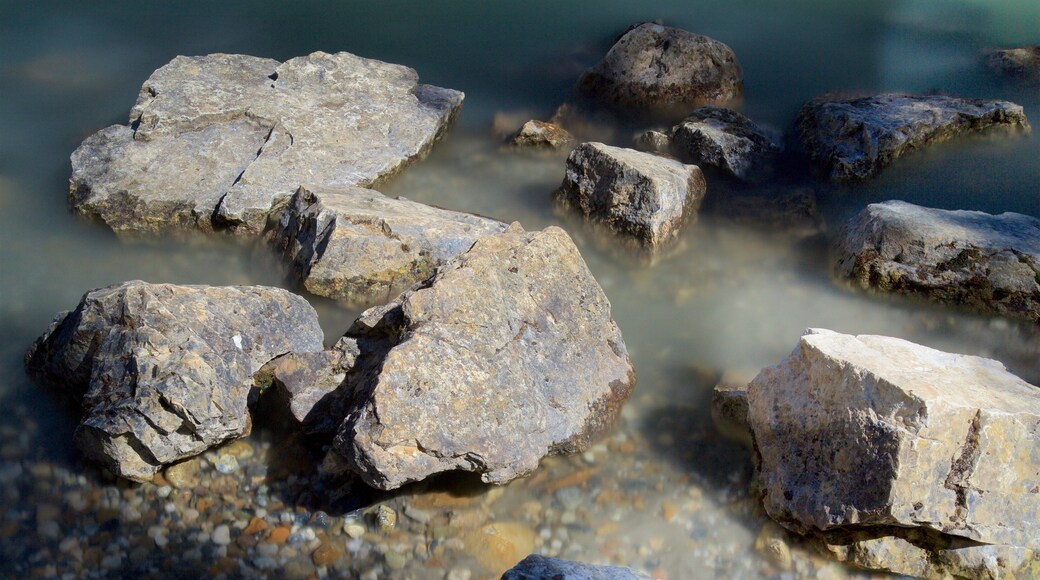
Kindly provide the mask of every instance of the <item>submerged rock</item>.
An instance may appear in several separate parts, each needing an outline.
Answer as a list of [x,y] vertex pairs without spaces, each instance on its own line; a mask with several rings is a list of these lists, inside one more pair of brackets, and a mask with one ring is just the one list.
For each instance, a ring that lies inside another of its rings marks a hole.
[[1008,49],[994,50],[989,53],[987,59],[987,64],[991,69],[1012,79],[1036,82],[1040,81],[1040,45],[1036,45]]
[[[999,362],[978,357],[946,353],[891,337],[846,335],[824,330],[809,330],[789,357],[775,366],[763,369],[748,387],[749,419],[759,459],[757,464],[767,513],[787,528],[802,533],[861,533],[859,539],[895,536],[886,545],[901,553],[900,540],[938,552],[952,546],[988,544],[990,549],[1038,550],[1040,539],[1040,390],[1008,372]],[[897,557],[878,549],[873,556],[887,561]]]
[[389,198],[376,191],[359,188],[320,188],[307,186],[299,188],[282,214],[279,223],[270,234],[270,239],[288,265],[290,280],[314,294],[355,303],[369,303],[390,298],[411,285],[430,277],[436,268],[468,249],[480,237],[505,230],[506,224],[487,218],[433,207],[400,198]]
[[746,178],[781,149],[766,133],[749,119],[739,113],[722,107],[710,106],[696,109],[681,123],[673,128],[670,146],[676,157],[683,161],[714,166],[741,178]]
[[583,143],[568,156],[566,176],[555,197],[564,205],[576,209],[589,219],[605,225],[615,232],[632,237],[640,244],[654,250],[665,245],[677,236],[688,221],[693,220],[706,192],[706,184],[702,173],[697,166],[683,164],[677,161],[638,151],[608,146],[600,143]]
[[870,205],[847,224],[840,237],[837,270],[841,277],[850,278],[862,287],[923,297],[936,302],[965,306],[973,309],[1036,322],[1040,320],[1040,219],[1012,212],[996,215],[973,211],[952,211],[921,207],[897,200]]
[[751,191],[739,192],[731,192],[727,195],[713,198],[708,209],[713,215],[740,225],[783,232],[796,237],[807,237],[819,234],[824,230],[823,220],[819,213],[815,191],[807,188],[798,188],[788,189],[781,184],[776,187],[755,187]]
[[670,132],[655,130],[647,130],[636,135],[633,140],[633,145],[637,150],[649,153],[663,155],[670,155],[671,151],[671,137]]
[[567,234],[557,227],[528,233],[515,224],[504,233],[483,237],[468,251],[441,268],[432,279],[407,291],[388,305],[365,311],[343,338],[357,342],[360,352],[352,383],[354,405],[338,433],[334,447],[366,482],[377,488],[392,489],[443,471],[458,470],[477,472],[485,482],[504,483],[533,471],[545,455],[582,451],[611,426],[634,387],[635,376],[620,332],[610,316],[610,305]]
[[103,463],[120,476],[139,481],[150,480],[162,466],[196,455],[215,445],[248,433],[250,423],[247,405],[253,374],[271,359],[288,352],[320,352],[323,338],[314,309],[302,298],[277,288],[181,286],[132,281],[88,292],[73,312],[60,315],[50,330],[36,341],[25,358],[30,374],[81,399],[85,415],[76,433],[77,442],[88,456]]
[[622,109],[674,109],[697,104],[721,104],[739,96],[742,90],[742,70],[732,49],[719,41],[683,30],[646,22],[629,30],[620,38],[598,64],[583,74],[576,87],[580,94]]
[[724,375],[713,389],[711,411],[712,420],[717,429],[726,437],[750,447],[752,446],[752,440],[748,417],[747,380],[728,375]]
[[208,231],[223,228],[250,234],[260,233],[270,213],[291,196],[302,183],[337,186],[372,186],[427,153],[436,139],[451,125],[463,101],[462,92],[419,84],[415,70],[346,53],[330,54],[318,52],[284,62],[248,56],[220,54],[176,58],[153,73],[143,86],[127,126],[113,125],[88,138],[73,154],[70,199],[77,212],[103,221],[118,233],[156,233],[196,228]]
[[873,176],[897,158],[928,144],[945,141],[961,133],[981,130],[995,126],[1030,129],[1022,106],[1006,101],[966,99],[945,96],[921,96],[897,94],[883,94],[873,96],[854,98],[829,96],[811,101],[801,109],[796,123],[808,156],[834,181],[862,180]]
[[515,146],[525,148],[561,149],[574,145],[574,137],[563,128],[555,124],[536,120],[529,120],[519,130],[510,137],[509,143]]
[[545,579],[564,580],[638,580],[647,579],[651,577],[626,567],[596,565],[531,554],[503,574],[501,580],[541,580]]

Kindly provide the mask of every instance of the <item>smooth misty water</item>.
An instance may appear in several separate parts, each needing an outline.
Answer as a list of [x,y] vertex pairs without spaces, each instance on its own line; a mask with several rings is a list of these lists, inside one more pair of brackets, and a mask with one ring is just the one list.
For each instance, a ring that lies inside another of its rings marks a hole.
[[[829,90],[943,92],[960,96],[1010,99],[1023,105],[1034,126],[1040,124],[1038,89],[1003,84],[979,65],[981,48],[1039,42],[1040,5],[1032,0],[932,2],[628,2],[293,2],[216,2],[0,3],[0,370],[0,409],[24,409],[25,417],[5,417],[8,438],[24,420],[42,426],[31,436],[18,434],[30,457],[73,467],[70,418],[23,376],[21,354],[58,311],[70,308],[90,289],[128,279],[181,283],[281,285],[280,276],[253,249],[217,239],[187,244],[123,244],[103,228],[72,217],[66,202],[69,154],[84,137],[108,124],[124,122],[144,78],[175,55],[232,52],[284,59],[318,50],[349,52],[415,67],[424,82],[464,90],[468,98],[460,122],[429,158],[383,188],[387,193],[521,223],[529,230],[559,223],[571,233],[610,299],[639,374],[639,385],[613,440],[646,440],[645,453],[635,458],[598,457],[602,476],[645,469],[663,483],[645,492],[647,508],[627,511],[582,500],[589,526],[610,520],[622,525],[611,547],[577,534],[560,552],[569,557],[601,561],[649,541],[654,557],[626,558],[631,564],[657,567],[671,578],[767,573],[751,548],[761,520],[723,508],[728,497],[747,493],[748,453],[713,434],[707,407],[712,385],[722,372],[751,373],[784,357],[806,326],[898,336],[945,350],[997,357],[1030,382],[1040,383],[1040,340],[1035,329],[1000,320],[958,314],[901,299],[887,300],[854,292],[832,281],[826,242],[735,226],[706,215],[684,234],[680,250],[648,266],[617,255],[574,220],[554,213],[548,197],[563,176],[563,158],[505,152],[488,132],[495,112],[523,110],[543,119],[563,100],[580,72],[601,56],[615,36],[633,22],[653,19],[717,38],[733,47],[746,73],[742,112],[764,125],[787,130],[802,102]],[[935,207],[1040,215],[1040,139],[1035,134],[1010,138],[970,137],[913,154],[866,184],[844,187],[815,184],[828,232],[870,202],[896,198]],[[683,526],[661,520],[656,503],[685,486],[703,489],[706,517],[689,517]],[[554,502],[539,486],[522,482],[508,487],[494,509],[502,518],[526,502]],[[315,299],[329,343],[343,332],[357,312]],[[7,494],[1,516],[8,522],[33,512],[24,496]],[[15,544],[36,545],[31,532],[3,539],[6,554],[31,554]],[[708,190],[722,196],[733,186],[715,179]],[[8,560],[0,570],[23,564]]]

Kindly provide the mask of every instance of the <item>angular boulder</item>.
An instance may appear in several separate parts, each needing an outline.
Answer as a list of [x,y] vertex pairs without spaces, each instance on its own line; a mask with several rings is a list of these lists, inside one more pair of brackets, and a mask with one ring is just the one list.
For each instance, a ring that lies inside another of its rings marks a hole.
[[429,278],[437,267],[470,248],[475,241],[483,236],[504,231],[507,224],[487,218],[433,207],[400,198],[390,198],[374,190],[358,188],[322,188],[306,186],[297,190],[269,237],[288,267],[290,281],[314,294],[359,304],[388,299],[415,283]]
[[754,169],[763,165],[781,149],[766,132],[740,113],[722,107],[708,106],[696,109],[683,121],[672,129],[671,150],[678,159],[687,162],[713,166],[741,178],[747,178]]
[[1035,82],[1040,81],[1040,45],[1035,45],[1015,48],[1003,49],[990,51],[987,57],[987,64],[990,69],[1011,79]]
[[148,480],[163,466],[200,453],[217,444],[247,434],[250,424],[247,404],[254,373],[273,358],[288,352],[313,352],[322,350],[323,335],[314,310],[303,298],[277,288],[181,286],[132,281],[88,292],[74,311],[60,315],[49,331],[36,341],[25,358],[30,374],[82,400],[85,415],[75,437],[86,455],[104,464],[121,477],[139,481]]
[[636,135],[633,139],[633,146],[639,151],[655,154],[664,155],[670,155],[671,151],[671,133],[659,130],[647,130]]
[[546,579],[561,580],[647,580],[651,577],[630,568],[617,566],[596,565],[531,554],[503,574],[500,580],[542,580]]
[[579,145],[568,157],[565,178],[555,197],[562,205],[575,209],[592,221],[602,224],[617,233],[630,237],[642,246],[652,249],[660,248],[677,237],[686,223],[693,219],[706,193],[706,183],[700,169],[693,165],[686,165],[674,160],[629,149],[613,147],[596,142]]
[[742,91],[743,72],[732,49],[719,41],[683,30],[645,22],[629,30],[617,41],[600,62],[581,76],[576,87],[579,94],[623,110],[633,109],[669,111],[700,104],[722,104],[740,95]]
[[953,211],[927,208],[899,201],[890,201],[870,205],[846,224],[839,238],[837,271],[840,277],[852,279],[860,287],[923,297],[933,301],[1035,322],[1040,321],[1040,219],[1010,212],[997,215],[974,211]]
[[522,148],[547,149],[562,149],[574,145],[574,137],[565,129],[555,124],[537,120],[529,120],[509,138],[509,144]]
[[1030,130],[1023,107],[1007,101],[968,99],[945,96],[924,96],[900,94],[882,94],[873,96],[850,98],[829,95],[809,102],[800,111],[796,123],[805,150],[812,161],[831,179],[837,181],[863,180],[873,176],[896,159],[926,145],[948,140],[959,134],[998,126]]
[[757,465],[768,515],[797,533],[851,531],[900,538],[941,548],[957,538],[981,544],[1037,550],[1040,546],[1040,390],[1007,371],[1001,363],[978,357],[946,353],[895,338],[863,335],[851,336],[824,330],[809,330],[792,354],[775,366],[763,369],[748,387],[749,420],[758,454]]
[[144,84],[127,126],[113,125],[88,138],[73,154],[69,199],[77,212],[101,220],[118,233],[154,234],[189,229],[226,229],[255,236],[263,229],[269,215],[305,183],[335,186],[372,186],[428,153],[435,140],[451,125],[464,100],[461,92],[420,84],[415,70],[345,53],[329,54],[318,52],[283,62],[243,55],[216,54],[198,57],[179,57],[157,70]]
[[504,233],[483,237],[468,251],[440,269],[432,279],[408,290],[390,304],[365,311],[343,338],[357,342],[360,354],[349,379],[353,406],[338,432],[334,447],[367,484],[389,490],[449,470],[475,471],[485,482],[504,483],[535,470],[543,456],[581,451],[610,428],[633,389],[635,376],[621,333],[611,318],[610,305],[566,232],[554,226],[538,232],[526,232],[516,223]]

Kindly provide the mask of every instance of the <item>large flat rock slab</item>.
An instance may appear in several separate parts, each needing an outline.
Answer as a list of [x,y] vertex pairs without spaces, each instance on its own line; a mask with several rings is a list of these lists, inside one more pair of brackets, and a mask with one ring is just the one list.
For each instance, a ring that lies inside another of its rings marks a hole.
[[633,388],[635,376],[621,333],[611,317],[610,305],[566,232],[554,226],[539,232],[526,232],[516,223],[504,233],[483,237],[468,251],[440,269],[432,279],[407,291],[390,304],[365,311],[343,339],[357,341],[360,353],[348,379],[354,403],[335,440],[335,448],[366,483],[389,490],[442,472],[456,470],[476,472],[485,482],[504,483],[534,471],[544,456],[582,451],[611,427]]
[[390,198],[374,190],[359,188],[324,188],[305,186],[296,192],[269,237],[288,266],[290,280],[314,294],[358,304],[388,300],[413,284],[431,277],[436,268],[469,249],[479,237],[504,231],[507,225],[492,219],[433,207],[400,198]]
[[371,187],[425,154],[452,123],[464,100],[461,92],[420,84],[414,69],[348,54],[315,53],[283,62],[249,56],[221,54],[176,58],[153,73],[143,85],[127,126],[111,126],[88,138],[73,154],[69,199],[77,212],[101,220],[118,233],[158,234],[173,231],[226,229],[245,234],[259,234],[270,214],[302,184]]
[[1040,390],[1010,373],[997,361],[971,356],[946,353],[895,338],[865,335],[855,336],[810,329],[790,356],[775,366],[763,369],[748,387],[749,420],[759,457],[758,468],[763,486],[766,512],[787,528],[800,532],[876,529],[886,535],[911,530],[991,544],[1036,550],[1040,545]]
[[254,373],[270,360],[286,353],[322,351],[323,336],[314,309],[302,298],[277,288],[181,286],[132,281],[88,292],[74,311],[61,314],[49,330],[35,343],[26,358],[28,370],[40,380],[81,399],[85,415],[75,435],[84,453],[110,468],[117,475],[139,481],[149,480],[162,466],[198,454],[215,445],[246,434],[251,426],[247,405]]
[[993,215],[975,211],[951,211],[923,207],[899,201],[890,201],[870,205],[847,224],[840,235],[837,268],[839,276],[851,279],[861,287],[922,297],[933,301],[1035,322],[1040,320],[1040,219],[1016,213]]
[[831,179],[837,181],[855,181],[870,178],[896,159],[924,146],[948,140],[960,134],[998,127],[1029,130],[1029,126],[1022,106],[1007,101],[968,99],[945,96],[928,96],[897,94],[882,94],[863,97],[826,96],[810,101],[801,109],[796,123],[804,147],[811,160]]

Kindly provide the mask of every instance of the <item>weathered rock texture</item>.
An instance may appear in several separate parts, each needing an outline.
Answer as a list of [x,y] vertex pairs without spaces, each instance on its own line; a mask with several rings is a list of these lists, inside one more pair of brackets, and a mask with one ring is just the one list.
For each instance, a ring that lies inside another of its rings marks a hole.
[[649,576],[626,567],[596,565],[531,554],[503,574],[500,580],[542,580],[546,579],[559,580],[636,580],[649,579]]
[[993,70],[1016,80],[1023,80],[1035,82],[1040,81],[1040,45],[1029,46],[991,51],[987,58],[987,64]]
[[897,158],[928,144],[944,141],[964,132],[977,131],[996,126],[1030,129],[1022,106],[1005,101],[964,99],[946,96],[921,96],[897,94],[883,94],[856,98],[829,96],[811,101],[802,108],[796,122],[805,149],[811,159],[833,180],[842,181],[862,180],[873,176]]
[[369,485],[388,490],[448,470],[473,471],[487,482],[504,483],[533,471],[545,455],[580,451],[611,427],[636,380],[621,334],[610,315],[610,305],[567,234],[556,227],[528,234],[515,223],[507,232],[478,239],[473,248],[439,270],[433,279],[408,291],[387,305],[368,310],[356,321],[344,339],[357,341],[361,354],[350,378],[355,406],[342,425],[334,446]]
[[694,218],[706,192],[706,184],[702,173],[697,166],[683,164],[677,161],[638,151],[608,146],[600,143],[583,143],[568,156],[565,178],[555,197],[564,205],[576,209],[593,221],[604,224],[615,232],[629,236],[650,249],[661,247],[676,237],[687,222]]
[[950,211],[922,207],[898,201],[870,205],[847,224],[840,237],[837,269],[840,276],[851,279],[864,288],[921,296],[933,301],[964,306],[977,310],[1032,321],[1040,321],[1040,219],[1013,213],[995,215],[972,211]]
[[646,22],[635,27],[624,34],[597,65],[583,74],[577,85],[577,91],[583,95],[623,109],[631,108],[672,110],[695,104],[722,104],[738,96],[742,91],[742,70],[732,49],[719,41],[683,30]]
[[305,300],[283,290],[263,287],[222,287],[180,286],[132,281],[88,292],[74,311],[59,315],[51,329],[32,346],[26,360],[29,371],[41,380],[82,398],[85,415],[75,435],[84,452],[126,478],[141,481],[150,479],[161,467],[247,433],[250,424],[247,406],[253,374],[271,359],[288,352],[321,351],[323,336],[315,312]]
[[[977,357],[945,353],[895,338],[845,335],[825,330],[809,330],[791,355],[775,366],[763,369],[748,387],[749,421],[754,436],[766,511],[783,526],[798,532],[873,532],[942,549],[961,540],[1034,551],[1040,546],[1040,390],[1008,372],[999,362]],[[927,534],[938,535],[939,540],[920,539]]]
[[555,124],[536,120],[529,120],[519,130],[510,137],[509,143],[517,147],[543,149],[562,149],[572,146],[575,142],[573,136],[563,128]]
[[751,447],[752,442],[751,432],[748,422],[748,409],[747,382],[724,376],[714,388],[712,394],[711,417],[716,428],[726,437]]
[[670,131],[652,130],[647,130],[636,135],[633,140],[633,145],[637,150],[649,153],[667,155],[671,155],[671,136]]
[[102,220],[118,233],[155,233],[188,228],[207,230],[225,228],[255,235],[262,230],[270,213],[304,183],[338,186],[372,186],[428,152],[435,140],[450,126],[462,104],[463,93],[421,84],[414,69],[346,54],[317,53],[283,62],[241,55],[216,54],[199,57],[178,57],[156,71],[144,84],[127,126],[114,125],[88,138],[72,155],[73,173],[70,182],[70,201],[78,212]]
[[767,162],[769,158],[779,152],[780,148],[765,132],[746,117],[729,109],[713,106],[697,108],[681,123],[672,129],[671,149],[678,159],[683,161],[714,166],[738,177],[745,178]]
[[314,294],[359,303],[388,299],[415,283],[429,278],[437,267],[470,248],[479,237],[505,230],[506,224],[491,219],[429,206],[400,198],[389,198],[374,190],[358,188],[318,188],[306,186],[300,188],[292,198],[271,235],[271,240],[289,267],[289,279]]

